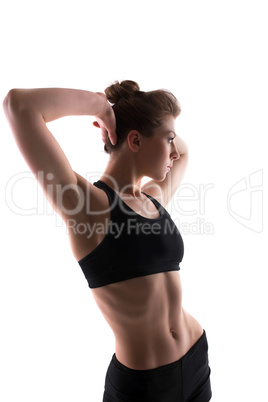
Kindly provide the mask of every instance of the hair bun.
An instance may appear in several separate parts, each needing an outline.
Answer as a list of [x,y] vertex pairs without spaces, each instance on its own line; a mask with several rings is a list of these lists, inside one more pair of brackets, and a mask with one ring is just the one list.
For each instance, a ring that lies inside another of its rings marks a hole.
[[120,83],[116,81],[111,85],[104,90],[105,94],[109,102],[113,104],[117,103],[120,99],[128,99],[135,93],[140,91],[140,87],[139,86],[136,82],[129,80],[125,80]]

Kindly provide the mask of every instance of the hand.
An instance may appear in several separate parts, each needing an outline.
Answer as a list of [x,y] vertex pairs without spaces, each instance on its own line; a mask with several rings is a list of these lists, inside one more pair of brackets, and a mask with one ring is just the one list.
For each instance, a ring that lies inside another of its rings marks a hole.
[[105,144],[108,135],[110,140],[113,145],[115,145],[117,141],[116,126],[116,120],[114,112],[112,108],[108,102],[106,97],[105,94],[97,92],[97,93],[100,98],[100,110],[96,116],[96,121],[93,122],[93,125],[101,129],[102,140]]

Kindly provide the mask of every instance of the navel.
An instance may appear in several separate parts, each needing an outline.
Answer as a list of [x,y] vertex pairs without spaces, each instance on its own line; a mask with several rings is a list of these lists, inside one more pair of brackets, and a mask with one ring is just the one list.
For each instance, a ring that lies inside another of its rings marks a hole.
[[170,328],[170,332],[173,338],[175,339],[179,338],[178,337],[174,329],[172,328]]

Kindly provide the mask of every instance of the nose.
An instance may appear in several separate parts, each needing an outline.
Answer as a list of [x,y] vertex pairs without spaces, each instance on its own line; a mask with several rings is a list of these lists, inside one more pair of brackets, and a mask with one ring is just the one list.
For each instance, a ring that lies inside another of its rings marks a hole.
[[173,142],[174,146],[173,148],[170,156],[172,160],[176,160],[180,158],[180,155],[175,144]]

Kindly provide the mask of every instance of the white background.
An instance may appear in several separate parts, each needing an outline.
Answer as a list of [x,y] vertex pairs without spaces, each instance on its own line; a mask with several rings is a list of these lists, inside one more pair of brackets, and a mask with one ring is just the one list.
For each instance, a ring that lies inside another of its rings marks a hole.
[[[208,334],[213,402],[267,401],[267,275],[267,150],[267,34],[267,14],[264,1],[170,1],[50,1],[43,2],[9,0],[1,5],[0,20],[1,50],[0,99],[12,88],[61,87],[102,91],[114,80],[132,79],[137,81],[143,90],[166,88],[172,91],[181,103],[182,113],[177,122],[177,132],[189,146],[191,157],[182,188],[169,208],[175,221],[189,230],[181,230],[185,245],[185,254],[181,266],[184,306],[202,325]],[[47,203],[16,146],[4,114],[0,111],[1,137],[1,239],[0,302],[0,399],[4,402],[18,402],[101,401],[106,371],[114,350],[113,335],[95,304],[82,272],[71,252],[65,227]],[[92,127],[92,117],[69,117],[49,123],[49,127],[61,145],[74,170],[84,176],[96,174],[99,178],[108,160],[98,130]],[[192,196],[186,201],[181,198],[187,193]],[[202,186],[209,186],[203,197]],[[203,228],[210,228],[210,234]]]

